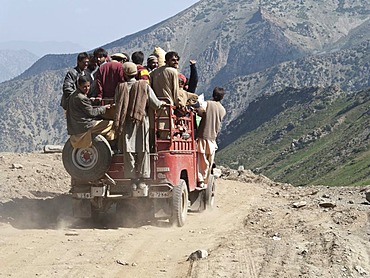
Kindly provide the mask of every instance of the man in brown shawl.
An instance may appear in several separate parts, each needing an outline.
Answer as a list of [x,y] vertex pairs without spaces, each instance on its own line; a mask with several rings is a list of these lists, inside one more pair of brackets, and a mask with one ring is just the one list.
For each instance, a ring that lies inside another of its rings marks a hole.
[[117,86],[115,95],[116,101],[116,107],[115,128],[119,135],[122,135],[123,139],[124,167],[124,177],[132,179],[132,190],[143,189],[146,187],[144,179],[150,178],[149,120],[148,112],[150,108],[157,111],[164,103],[158,99],[149,85],[146,80],[136,80],[137,68],[135,64],[127,61],[123,66],[124,77],[127,82],[121,83]]

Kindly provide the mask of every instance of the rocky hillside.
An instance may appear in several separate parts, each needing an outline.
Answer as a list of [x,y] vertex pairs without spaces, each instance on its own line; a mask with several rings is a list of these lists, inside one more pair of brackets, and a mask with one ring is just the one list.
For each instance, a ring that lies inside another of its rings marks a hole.
[[[64,113],[60,108],[59,103],[59,92],[62,85],[64,74],[64,70],[44,72],[42,75],[36,75],[22,79],[18,79],[2,83],[2,87],[0,97],[0,111],[4,111],[1,115],[0,123],[1,135],[1,149],[20,152],[27,152],[34,149],[39,150],[46,144],[54,143],[62,143],[66,137],[66,125]],[[11,87],[6,85],[11,83]]]
[[343,91],[348,92],[352,92],[370,87],[370,40],[368,40],[348,49],[339,50],[335,52],[327,52],[315,55],[311,55],[292,61],[285,62],[256,73],[236,78],[230,81],[226,86],[228,92],[230,93],[225,101],[229,112],[226,118],[227,123],[244,113],[250,102],[262,95],[270,95],[287,88],[303,88],[319,86],[321,87],[340,86]]
[[[228,95],[224,101],[228,111],[232,111],[228,116],[227,123],[241,115],[251,101],[262,94],[275,92],[287,86],[295,87],[339,83],[343,89],[359,89],[368,82],[368,58],[366,52],[370,35],[367,31],[370,17],[370,3],[366,1],[300,1],[290,0],[278,1],[256,0],[252,1],[236,0],[225,0],[219,1],[203,0],[175,16],[145,30],[110,43],[104,46],[110,53],[121,51],[131,53],[139,49],[149,54],[155,46],[160,46],[166,50],[177,50],[182,57],[181,71],[188,73],[188,59],[197,59],[200,78],[198,93],[209,93],[214,84],[228,87]],[[65,123],[62,109],[58,107],[61,91],[61,83],[68,68],[74,66],[76,55],[46,55],[15,80],[0,84],[1,113],[0,124],[0,151],[28,151],[39,149],[44,143],[55,144],[62,144],[66,138]],[[16,143],[13,138],[20,138]],[[45,111],[39,108],[52,110]]]
[[370,171],[368,159],[370,152],[369,144],[370,140],[370,89],[365,90],[354,93],[345,93],[338,87],[324,88],[311,87],[302,89],[287,88],[273,95],[260,97],[249,105],[248,109],[228,125],[227,129],[220,137],[222,150],[218,152],[218,163],[236,168],[242,165],[247,169],[252,169],[257,173],[261,173],[281,182],[287,182],[297,185],[315,184],[332,185],[365,185],[370,183]]

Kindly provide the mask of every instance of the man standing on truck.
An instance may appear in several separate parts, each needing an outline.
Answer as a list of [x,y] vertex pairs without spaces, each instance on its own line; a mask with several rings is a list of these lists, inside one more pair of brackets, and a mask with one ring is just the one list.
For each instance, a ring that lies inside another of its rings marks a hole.
[[100,47],[96,49],[95,49],[93,53],[94,56],[97,63],[98,67],[102,66],[103,64],[109,61],[108,52],[104,49]]
[[[96,87],[97,95],[95,101],[99,102],[106,98],[105,103],[113,103],[114,93],[115,95],[115,90],[118,84],[124,81],[122,66],[122,62],[114,62],[110,61],[105,63],[101,65],[97,71],[96,76]],[[114,105],[109,111],[102,116],[104,119],[113,120],[114,118],[115,110]]]
[[131,58],[132,62],[136,64],[137,66],[137,70],[138,72],[136,78],[138,80],[147,80],[147,81],[149,85],[149,73],[147,69],[142,65],[144,60],[144,53],[141,51],[137,51],[133,53],[132,52]]
[[119,135],[123,134],[124,174],[125,178],[130,178],[132,182],[132,189],[135,190],[139,189],[143,190],[146,186],[144,179],[150,178],[149,133],[149,109],[158,110],[165,102],[160,101],[156,96],[146,80],[136,80],[135,77],[137,74],[137,65],[131,62],[127,62],[123,64],[123,71],[124,77],[127,82],[121,83],[118,85],[115,93],[116,105],[115,128]]
[[151,81],[151,85],[157,97],[168,97],[172,105],[179,106],[178,90],[179,92],[178,72],[179,62],[180,58],[177,52],[170,51],[166,53],[165,58],[165,65],[153,70],[150,74]]
[[77,59],[77,66],[67,72],[63,82],[63,88],[62,86],[63,93],[61,101],[61,105],[65,111],[67,109],[68,101],[69,96],[77,89],[77,80],[80,75],[85,75],[85,72],[83,72],[87,69],[89,62],[89,57],[87,53],[83,52],[78,54]]
[[[150,82],[153,89],[157,97],[164,97],[168,98],[170,104],[178,107],[180,106],[179,99],[179,87],[178,70],[180,57],[177,52],[172,51],[165,53],[165,65],[161,66],[154,70],[150,74]],[[170,121],[166,119],[158,123],[159,129],[158,134],[161,139],[170,139],[168,130],[170,127]],[[164,117],[168,117],[169,111],[164,110],[157,116]],[[152,128],[151,132],[151,136],[154,141],[154,119],[150,119],[152,120],[151,124]]]
[[208,101],[204,102],[202,106],[198,109],[198,113],[202,118],[199,127],[197,131],[197,150],[198,172],[198,188],[207,188],[208,178],[214,161],[215,153],[218,147],[216,141],[217,136],[221,128],[221,122],[226,113],[225,109],[220,102],[223,98],[225,92],[223,88],[219,87],[215,87],[213,91],[213,100]]

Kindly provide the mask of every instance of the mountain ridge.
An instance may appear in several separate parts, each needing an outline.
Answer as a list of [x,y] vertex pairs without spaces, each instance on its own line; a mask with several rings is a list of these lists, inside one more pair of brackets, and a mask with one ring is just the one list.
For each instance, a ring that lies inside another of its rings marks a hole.
[[4,41],[0,42],[0,50],[25,50],[29,52],[38,57],[42,57],[47,54],[55,53],[71,53],[80,51],[83,47],[75,43],[70,42],[66,41],[62,42],[52,41],[46,41],[40,42],[36,41],[14,40],[12,41]]
[[11,79],[19,75],[32,65],[39,57],[28,51],[23,49],[21,50],[4,50],[0,49],[0,83]]

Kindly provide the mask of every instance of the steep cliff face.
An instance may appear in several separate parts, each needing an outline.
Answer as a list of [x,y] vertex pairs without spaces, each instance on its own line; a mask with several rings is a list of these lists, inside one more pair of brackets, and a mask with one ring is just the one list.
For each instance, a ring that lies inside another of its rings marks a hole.
[[[228,95],[225,99],[225,105],[229,111],[228,122],[238,116],[256,96],[266,93],[271,93],[285,86],[295,87],[338,82],[342,85],[347,84],[348,89],[357,88],[365,84],[368,57],[365,52],[370,35],[367,31],[370,17],[370,3],[366,1],[328,1],[320,0],[312,1],[223,0],[219,1],[203,0],[175,16],[145,30],[110,43],[104,46],[109,52],[131,52],[142,49],[147,56],[156,46],[160,46],[167,51],[172,50],[179,52],[181,59],[181,71],[188,75],[188,59],[196,59],[200,77],[198,92],[204,92],[208,94],[215,85],[228,87]],[[62,144],[66,137],[65,123],[62,109],[58,107],[61,91],[61,81],[68,68],[75,65],[76,55],[65,55],[47,55],[37,62],[23,74],[14,80],[0,84],[1,112],[0,125],[7,127],[12,126],[10,119],[19,119],[21,125],[28,117],[36,121],[17,131],[22,140],[17,143],[12,142],[14,130],[0,131],[0,151],[29,151],[39,148],[43,143]],[[39,99],[47,103],[42,109],[54,109],[49,111],[40,110]],[[355,70],[362,69],[364,73],[359,78]],[[16,103],[14,107],[7,104]],[[47,121],[42,119],[49,116]]]

